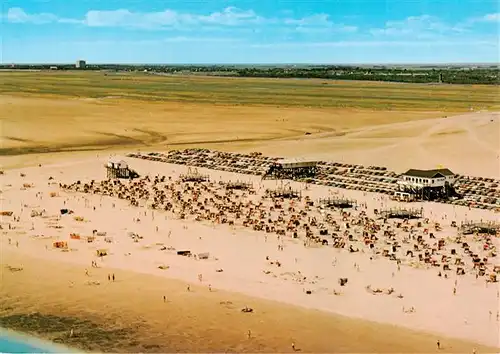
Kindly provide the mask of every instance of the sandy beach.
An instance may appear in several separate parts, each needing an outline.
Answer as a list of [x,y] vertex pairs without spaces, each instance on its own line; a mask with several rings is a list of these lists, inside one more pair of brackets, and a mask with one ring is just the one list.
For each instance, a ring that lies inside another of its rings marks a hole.
[[[0,140],[0,258],[2,273],[0,326],[86,351],[109,352],[428,352],[498,353],[500,346],[498,233],[465,232],[464,223],[498,223],[500,124],[495,88],[485,85],[432,85],[312,80],[240,79],[197,77],[159,77],[133,73],[108,75],[98,72],[49,72],[4,74],[5,88],[0,96],[1,135]],[[400,173],[413,169],[448,168],[461,177],[456,186],[465,198],[445,204],[430,202],[403,203],[392,199]],[[260,175],[276,157],[322,160],[320,177],[311,183],[266,180]],[[147,161],[148,153],[190,148],[217,149],[206,165],[205,155],[178,151],[176,164]],[[109,180],[105,166],[111,159],[122,160],[140,175],[135,179]],[[324,201],[329,198],[351,200],[353,206],[343,210]],[[390,218],[391,210],[412,211],[416,219]],[[185,175],[195,175],[207,181],[188,182]],[[283,198],[282,191],[298,194],[296,198]],[[262,159],[250,159],[248,154],[256,152]]]
[[[299,200],[274,200],[264,197],[266,189],[278,187],[277,181],[263,181],[258,177],[204,169],[198,171],[211,179],[199,185],[179,181],[179,176],[188,172],[188,167],[124,158],[142,177],[138,180],[116,184],[106,182],[105,164],[109,157],[92,155],[81,159],[5,171],[2,177],[2,211],[13,212],[2,216],[2,326],[34,333],[65,344],[88,350],[117,351],[232,351],[293,352],[292,345],[305,352],[434,352],[439,340],[443,352],[492,352],[499,347],[499,284],[487,281],[498,262],[494,257],[486,263],[487,273],[477,277],[478,270],[461,245],[466,242],[471,251],[488,258],[498,249],[498,238],[464,234],[458,242],[456,224],[468,220],[498,220],[498,215],[491,211],[434,203],[401,204],[381,195],[291,182],[289,187],[302,192]],[[307,236],[307,229],[289,229],[282,233],[260,231],[244,225],[251,210],[257,210],[279,228],[290,220],[299,220],[301,224],[327,224],[338,236],[327,234],[328,244]],[[422,208],[423,216],[404,225],[397,219],[379,220],[373,211],[392,207]],[[318,199],[337,194],[357,200],[358,208],[346,211],[317,209]],[[251,183],[254,191],[229,191],[223,185],[236,180]],[[436,248],[429,257],[438,261],[438,267],[416,256],[420,252]],[[226,210],[218,218],[215,211],[222,202],[235,207],[237,211]],[[28,324],[54,321],[52,332]],[[377,241],[369,248],[363,230],[371,230]],[[393,246],[397,247],[397,263],[384,252]],[[137,194],[137,201],[119,195],[118,191]],[[335,246],[335,242],[349,242],[345,248]],[[104,190],[114,191],[114,196],[102,196]],[[154,203],[172,207],[152,209]],[[444,269],[441,263],[445,258],[450,270]],[[190,256],[179,255],[178,251],[190,251]],[[309,201],[317,201],[314,206],[307,206]],[[344,284],[338,283],[341,278],[349,280]],[[241,312],[247,306],[252,312]]]
[[121,1],[5,0],[0,11],[0,352],[97,353],[446,353],[475,354],[500,353],[500,123],[499,6],[491,0],[156,1]]

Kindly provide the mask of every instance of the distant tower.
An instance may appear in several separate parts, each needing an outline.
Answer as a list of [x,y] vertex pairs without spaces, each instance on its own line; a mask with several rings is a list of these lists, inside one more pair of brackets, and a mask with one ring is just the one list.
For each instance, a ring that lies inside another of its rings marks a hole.
[[78,60],[76,63],[75,67],[78,69],[85,69],[86,65],[86,61],[84,60]]

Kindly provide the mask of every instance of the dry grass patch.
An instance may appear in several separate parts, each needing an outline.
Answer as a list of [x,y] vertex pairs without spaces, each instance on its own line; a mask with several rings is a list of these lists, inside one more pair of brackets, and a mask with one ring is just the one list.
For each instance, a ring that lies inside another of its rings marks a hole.
[[9,94],[50,95],[78,98],[90,98],[102,100],[119,98],[149,101],[220,104],[231,105],[258,105],[288,107],[353,108],[384,110],[418,110],[461,111],[474,107],[479,108],[487,108],[498,103],[498,92],[495,86],[465,85],[444,85],[343,81],[331,81],[308,79],[275,79],[184,76],[164,76],[141,73],[81,72],[45,72],[0,72],[2,83],[0,93]]

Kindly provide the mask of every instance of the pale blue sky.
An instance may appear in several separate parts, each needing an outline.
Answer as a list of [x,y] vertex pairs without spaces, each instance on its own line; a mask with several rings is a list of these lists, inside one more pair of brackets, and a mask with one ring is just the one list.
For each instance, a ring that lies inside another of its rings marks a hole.
[[1,63],[72,63],[80,58],[92,63],[455,63],[499,62],[499,37],[500,11],[498,0],[246,0],[1,0]]

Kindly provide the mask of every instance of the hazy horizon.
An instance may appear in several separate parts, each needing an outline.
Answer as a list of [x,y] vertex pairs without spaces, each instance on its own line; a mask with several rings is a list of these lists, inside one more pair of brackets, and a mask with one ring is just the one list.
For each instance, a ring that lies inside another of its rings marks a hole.
[[[474,63],[460,62],[436,63],[425,62],[419,63],[390,62],[384,63],[373,63],[363,62],[341,63],[288,63],[284,62],[270,63],[189,63],[185,62],[181,63],[161,63],[147,62],[143,63],[133,62],[129,63],[125,62],[86,62],[86,65],[118,65],[143,66],[147,65],[156,66],[236,66],[290,66],[432,66],[438,67],[443,66],[500,66],[500,64],[493,62],[478,62]],[[0,61],[0,65],[74,65],[77,60],[85,60],[83,59],[78,59],[73,62],[4,62]]]

